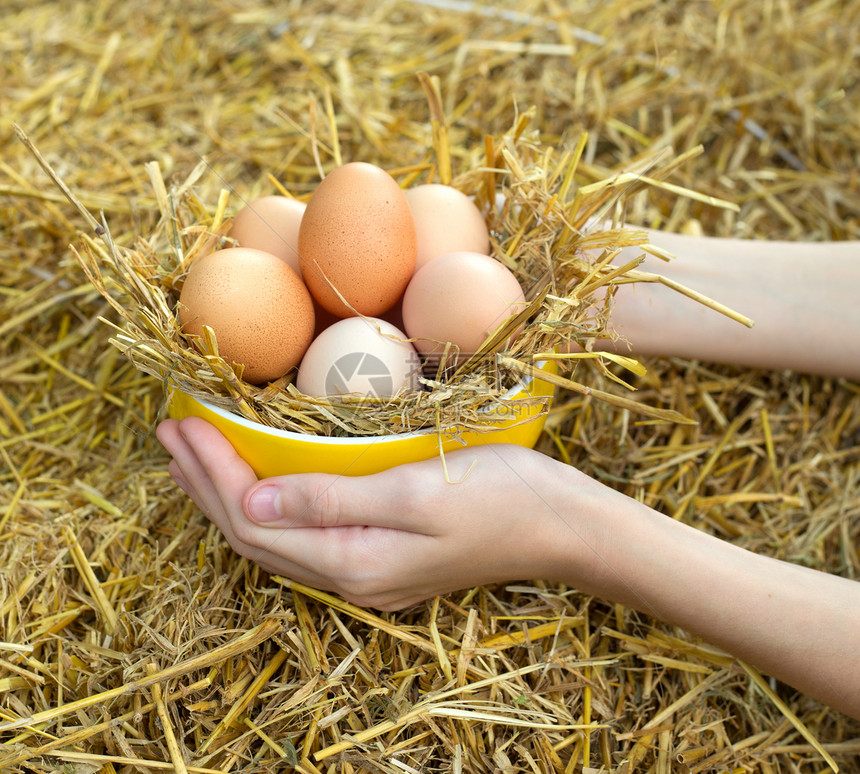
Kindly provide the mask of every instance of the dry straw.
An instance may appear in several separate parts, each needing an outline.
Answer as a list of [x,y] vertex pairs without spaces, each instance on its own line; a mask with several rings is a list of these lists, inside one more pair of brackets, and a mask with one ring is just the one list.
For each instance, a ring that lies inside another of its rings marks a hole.
[[[89,225],[74,253],[89,280],[113,307],[122,322],[111,340],[139,369],[164,381],[166,390],[178,389],[271,427],[319,435],[376,435],[430,428],[486,429],[488,422],[533,399],[505,397],[508,390],[525,377],[538,378],[662,421],[686,421],[679,413],[585,386],[569,376],[581,360],[610,375],[610,362],[639,375],[643,371],[635,360],[599,350],[600,339],[615,336],[608,325],[612,299],[619,283],[660,282],[748,326],[752,321],[717,302],[656,274],[635,271],[646,252],[655,253],[646,233],[624,226],[625,202],[647,185],[731,210],[735,205],[665,181],[702,148],[676,156],[669,148],[633,161],[626,170],[586,187],[573,184],[588,136],[568,148],[553,149],[542,144],[531,125],[531,112],[520,114],[511,130],[499,138],[486,137],[484,162],[453,177],[447,127],[436,82],[421,75],[431,114],[436,162],[402,175],[411,183],[443,181],[471,196],[486,215],[494,256],[513,271],[526,292],[527,306],[492,332],[482,346],[459,366],[446,366],[447,350],[436,370],[421,378],[423,389],[400,393],[392,398],[322,398],[300,394],[292,385],[293,373],[259,388],[241,380],[242,367],[219,356],[216,334],[210,327],[192,341],[182,333],[177,318],[178,295],[186,272],[197,257],[230,244],[229,191],[224,189],[214,206],[208,206],[195,194],[195,183],[208,171],[205,161],[198,165],[181,185],[169,191],[156,163],[147,166],[161,217],[153,233],[138,237],[130,247],[113,240],[108,222],[91,214],[17,125],[15,130],[46,172]],[[561,362],[568,375],[543,374],[534,364],[547,358]],[[625,248],[634,248],[620,264],[613,263]],[[323,155],[317,141],[314,157]],[[330,144],[339,147],[336,134]]]

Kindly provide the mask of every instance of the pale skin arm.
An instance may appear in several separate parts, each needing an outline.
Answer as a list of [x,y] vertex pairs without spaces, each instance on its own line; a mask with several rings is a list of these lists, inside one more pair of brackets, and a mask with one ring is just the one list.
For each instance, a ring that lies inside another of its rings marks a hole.
[[[196,418],[161,423],[157,435],[173,458],[170,473],[238,552],[268,570],[319,588],[334,591],[357,604],[387,610],[402,608],[436,595],[483,584],[530,578],[552,579],[676,624],[847,714],[860,719],[860,583],[753,554],[667,517],[538,452],[504,445],[461,450],[446,457],[453,484],[446,482],[439,460],[401,466],[376,475],[358,478],[306,474],[260,481],[215,428]],[[633,342],[635,352],[860,378],[860,243],[794,245],[657,235],[653,241],[681,257],[669,265],[651,258],[646,269],[668,275],[756,320],[750,330],[662,287],[641,285],[621,288],[612,322]]]
[[835,708],[860,719],[860,583],[753,554],[665,516],[536,451],[501,444],[457,451],[447,456],[449,475],[459,483],[447,483],[439,459],[405,465],[371,476],[353,478],[319,474],[305,474],[259,481],[218,431],[203,420],[193,417],[178,422],[169,419],[158,427],[158,437],[172,455],[170,474],[224,534],[234,549],[268,570],[315,587],[334,591],[356,604],[386,610],[400,609],[433,596],[478,585],[520,579],[541,578],[563,582],[583,592],[620,603],[682,627]]
[[[633,354],[673,356],[768,369],[789,369],[803,372],[860,379],[860,241],[811,243],[775,242],[688,236],[652,231],[652,243],[677,257],[668,263],[649,255],[640,269],[669,277],[723,304],[754,321],[751,329],[661,285],[638,283],[618,288],[611,326],[631,343]],[[624,248],[625,257],[634,257],[642,252],[637,248]],[[626,354],[631,350],[620,341],[613,348]]]

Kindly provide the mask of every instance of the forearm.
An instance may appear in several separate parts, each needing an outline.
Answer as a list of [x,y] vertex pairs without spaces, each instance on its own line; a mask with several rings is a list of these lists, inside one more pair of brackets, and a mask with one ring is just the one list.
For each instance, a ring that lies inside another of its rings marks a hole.
[[[860,242],[798,243],[695,237],[654,231],[651,235],[652,243],[677,257],[667,263],[649,255],[642,269],[671,278],[755,321],[751,329],[661,285],[640,283],[619,287],[612,319],[612,328],[631,343],[634,354],[663,355],[773,369],[786,369],[857,379],[860,373]],[[628,350],[621,341],[613,346],[621,352]],[[639,254],[638,248],[625,248],[629,255]]]
[[596,483],[584,486],[581,482],[567,493],[578,506],[575,513],[563,513],[566,523],[592,524],[555,541],[558,553],[559,579],[583,590],[626,605],[687,630],[771,675],[850,715],[860,718],[860,583],[752,553],[669,518]]

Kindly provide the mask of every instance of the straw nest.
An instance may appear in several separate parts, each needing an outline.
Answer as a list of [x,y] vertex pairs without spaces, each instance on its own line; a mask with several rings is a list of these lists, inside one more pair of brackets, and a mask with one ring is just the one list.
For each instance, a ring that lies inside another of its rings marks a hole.
[[[717,235],[818,240],[860,238],[856,57],[857,3],[603,3],[575,9],[553,2],[430,5],[413,3],[130,3],[8,2],[0,35],[3,75],[0,91],[0,273],[0,769],[4,772],[433,772],[812,772],[857,770],[860,726],[710,646],[649,617],[537,580],[474,588],[395,614],[380,615],[264,572],[238,557],[170,481],[152,431],[163,407],[163,386],[109,343],[137,324],[134,340],[157,340],[150,329],[116,311],[87,278],[67,245],[77,243],[83,217],[43,174],[10,125],[15,120],[125,260],[138,254],[137,236],[158,234],[165,201],[177,205],[186,259],[197,237],[192,226],[225,224],[234,195],[219,208],[225,186],[247,199],[283,185],[305,197],[320,176],[313,147],[326,167],[337,135],[341,157],[379,163],[405,184],[440,167],[422,72],[438,79],[454,179],[467,190],[481,191],[489,146],[545,176],[522,187],[550,217],[585,214],[562,197],[551,205],[555,170],[574,170],[569,195],[593,185],[617,216],[606,181],[657,159],[656,171],[684,158],[667,179],[626,197],[630,223]],[[851,382],[671,360],[648,360],[641,375],[610,361],[576,371],[551,408],[540,448],[672,516],[757,552],[860,578],[860,389]],[[609,263],[571,288],[593,311],[565,312],[564,325],[587,344],[605,312],[587,282],[609,281]],[[90,230],[78,252],[109,284],[114,258],[106,242]],[[573,254],[593,237],[596,265],[632,234],[569,231]],[[680,413],[695,425],[641,417],[640,406]],[[670,185],[737,203],[733,210],[672,191]],[[505,160],[495,191],[520,180]],[[522,221],[496,233],[501,255]],[[210,168],[182,192],[202,154]],[[528,117],[531,123],[511,145],[505,138]],[[594,398],[597,391],[635,404]]]
[[[378,435],[434,428],[448,432],[458,429],[489,430],[494,420],[525,404],[548,399],[509,397],[510,388],[525,377],[541,378],[560,387],[585,392],[653,418],[684,421],[678,413],[587,387],[562,375],[541,371],[534,363],[551,359],[571,370],[578,361],[587,360],[621,385],[627,384],[606,367],[608,362],[640,375],[643,368],[633,359],[602,351],[596,343],[615,334],[607,327],[613,294],[620,282],[670,282],[658,275],[634,271],[646,251],[661,253],[648,243],[648,234],[622,225],[627,202],[645,186],[663,187],[670,174],[702,150],[699,146],[678,157],[667,147],[645,155],[606,179],[582,186],[574,182],[589,137],[583,133],[572,146],[555,149],[544,145],[531,122],[533,110],[517,116],[513,127],[499,138],[486,137],[478,150],[463,148],[461,165],[474,165],[456,175],[438,83],[418,73],[429,103],[428,125],[432,126],[433,149],[416,148],[416,162],[405,170],[391,170],[404,185],[442,181],[469,195],[486,215],[493,255],[512,270],[526,293],[527,306],[500,326],[466,361],[456,365],[457,352],[444,351],[438,364],[426,367],[419,390],[403,391],[392,397],[342,396],[327,398],[303,395],[292,384],[294,373],[260,387],[242,381],[242,366],[220,357],[215,331],[206,327],[203,337],[186,337],[177,321],[178,296],[189,268],[197,257],[235,244],[230,238],[230,211],[243,206],[242,195],[223,188],[216,202],[208,206],[194,186],[210,169],[204,159],[180,185],[169,191],[156,162],[146,165],[160,216],[151,234],[138,236],[130,247],[114,242],[107,219],[91,214],[19,127],[15,130],[49,176],[92,228],[73,250],[87,277],[114,309],[121,321],[111,341],[137,368],[162,380],[168,393],[175,388],[270,427],[318,435]],[[323,125],[331,128],[331,136],[321,140],[316,120],[307,129],[312,157],[320,172],[342,163],[336,117],[331,111]],[[737,209],[736,205],[674,185],[669,190],[720,207]],[[672,287],[740,321],[745,317],[674,283]],[[308,180],[272,181],[283,194]],[[638,254],[614,264],[624,247],[636,246]]]

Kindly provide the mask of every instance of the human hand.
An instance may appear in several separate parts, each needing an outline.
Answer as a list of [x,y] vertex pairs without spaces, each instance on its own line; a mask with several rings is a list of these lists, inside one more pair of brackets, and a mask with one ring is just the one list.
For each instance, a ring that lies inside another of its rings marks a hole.
[[196,417],[180,420],[166,420],[158,426],[157,436],[173,458],[168,469],[173,478],[224,535],[234,550],[268,570],[314,587],[337,592],[355,604],[385,610],[400,609],[441,593],[505,580],[570,576],[571,561],[582,555],[586,566],[592,549],[587,524],[574,528],[562,515],[570,506],[559,497],[567,480],[586,494],[594,484],[572,468],[535,451],[505,444],[466,448],[445,455],[449,481],[439,458],[400,466],[371,476],[351,477],[322,474],[300,474],[260,480],[215,427]]

